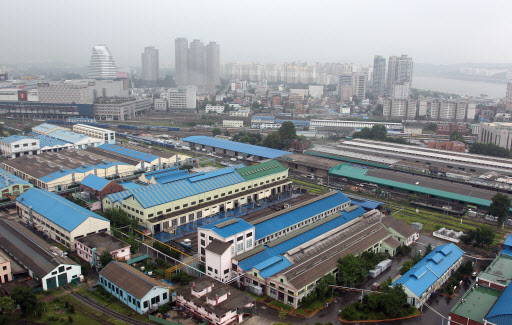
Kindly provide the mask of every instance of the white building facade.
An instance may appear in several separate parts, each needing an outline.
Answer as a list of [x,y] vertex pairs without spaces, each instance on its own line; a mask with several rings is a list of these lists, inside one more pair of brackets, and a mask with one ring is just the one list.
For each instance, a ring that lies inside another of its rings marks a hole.
[[83,124],[76,124],[74,125],[73,126],[73,131],[79,133],[84,134],[91,137],[98,138],[103,140],[102,144],[104,143],[115,144],[116,140],[115,139],[115,132],[110,130],[105,129]]

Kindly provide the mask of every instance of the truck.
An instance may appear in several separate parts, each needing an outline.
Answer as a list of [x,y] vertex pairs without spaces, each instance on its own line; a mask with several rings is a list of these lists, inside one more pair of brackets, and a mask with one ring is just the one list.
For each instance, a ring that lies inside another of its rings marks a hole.
[[233,157],[234,158],[230,158],[230,160],[236,162],[237,159]]
[[372,278],[375,278],[386,270],[391,267],[392,262],[390,259],[386,259],[378,264],[377,265],[374,270],[370,270],[369,272],[369,276]]
[[189,151],[192,149],[190,147],[186,146],[182,146],[182,149],[185,150]]

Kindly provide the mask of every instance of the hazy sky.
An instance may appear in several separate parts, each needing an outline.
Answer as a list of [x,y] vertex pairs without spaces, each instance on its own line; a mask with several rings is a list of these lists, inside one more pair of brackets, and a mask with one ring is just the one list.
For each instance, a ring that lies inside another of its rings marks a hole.
[[21,4],[17,1],[3,1],[0,28],[2,35],[0,50],[0,64],[27,62],[61,61],[82,65],[88,65],[92,45],[105,43],[110,49],[118,65],[140,66],[140,54],[145,46],[154,45],[159,48],[161,65],[174,66],[174,38],[181,37],[221,43],[221,61],[266,62],[302,61],[371,63],[375,54],[387,56],[405,54],[412,56],[415,62],[439,64],[473,62],[512,62],[512,18],[512,1],[432,0],[424,1],[418,0],[396,1],[391,0],[363,1],[334,0],[326,1],[239,0],[235,1],[214,0],[204,1],[178,0],[155,1],[79,0],[24,0]]

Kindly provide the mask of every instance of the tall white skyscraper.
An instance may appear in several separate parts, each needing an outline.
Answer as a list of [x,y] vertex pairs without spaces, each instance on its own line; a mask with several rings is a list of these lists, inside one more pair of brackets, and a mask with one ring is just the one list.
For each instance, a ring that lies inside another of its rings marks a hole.
[[220,45],[214,42],[210,42],[206,47],[206,63],[205,67],[206,73],[206,91],[211,93],[215,93],[215,86],[220,84]]
[[151,85],[155,85],[159,78],[159,50],[152,46],[148,46],[150,47],[145,47],[144,51],[141,55],[142,65],[142,79],[146,84]]
[[175,41],[175,58],[176,80],[176,84],[179,86],[185,86],[189,84],[189,57],[188,40],[185,38],[177,38]]
[[189,53],[190,67],[189,73],[190,79],[190,83],[198,87],[198,89],[204,89],[205,85],[205,59],[205,50],[204,43],[199,40],[195,40],[190,43],[190,49]]
[[386,86],[386,81],[385,77],[386,69],[386,60],[383,56],[377,55],[374,58],[373,74],[372,81],[372,90],[373,94],[377,96],[381,96],[384,94]]
[[402,55],[401,57],[391,56],[389,59],[388,63],[387,86],[388,92],[391,93],[395,82],[408,82],[410,87],[412,86],[413,62],[412,58],[411,58],[406,55]]
[[92,52],[91,58],[89,66],[89,78],[96,79],[115,79],[117,70],[113,57],[110,51],[106,45],[97,45],[93,47]]

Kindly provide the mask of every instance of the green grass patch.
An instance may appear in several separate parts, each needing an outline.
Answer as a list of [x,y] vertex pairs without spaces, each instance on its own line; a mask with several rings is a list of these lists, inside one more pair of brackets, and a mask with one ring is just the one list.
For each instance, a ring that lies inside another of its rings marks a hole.
[[319,299],[312,302],[308,304],[301,306],[297,309],[296,310],[297,313],[308,316],[309,315],[315,311],[321,308],[333,298],[331,297],[327,297],[325,298]]
[[102,296],[97,293],[98,291],[93,292],[89,292],[86,287],[85,287],[78,290],[77,292],[82,295],[86,295],[92,298],[99,303],[112,310],[135,319],[142,322],[147,322],[147,318],[139,314],[133,310],[113,296],[111,294],[110,297],[114,299],[106,299]]
[[271,305],[279,308],[286,311],[291,311],[295,309],[291,306],[285,304],[279,301],[273,301],[269,304]]

